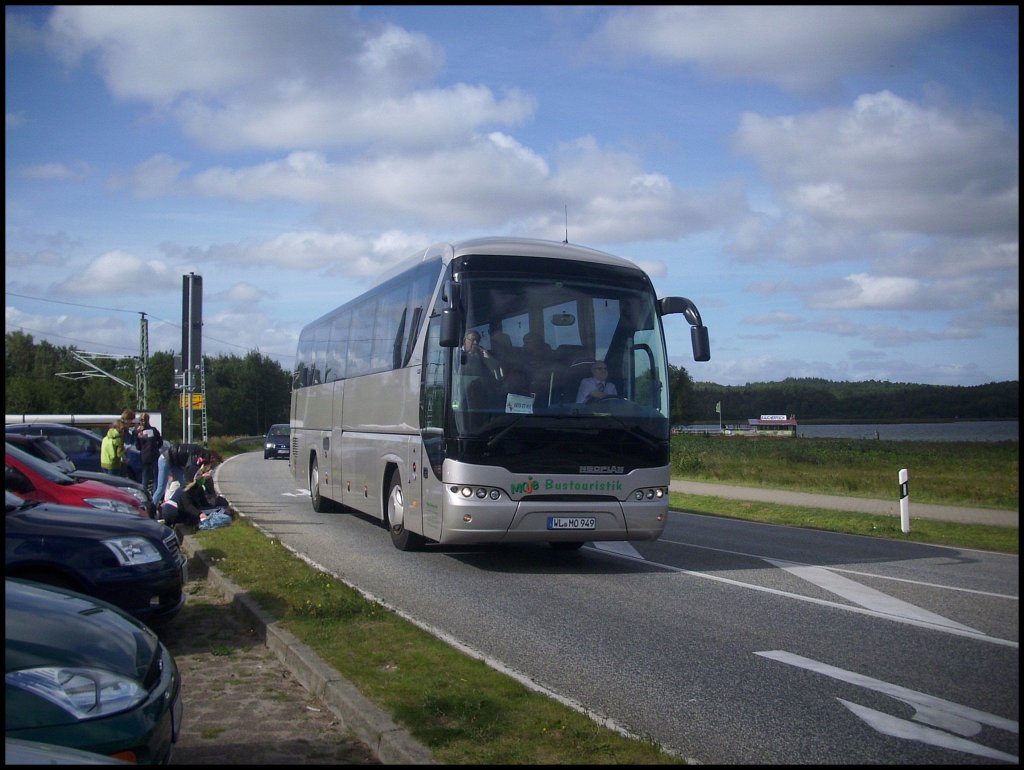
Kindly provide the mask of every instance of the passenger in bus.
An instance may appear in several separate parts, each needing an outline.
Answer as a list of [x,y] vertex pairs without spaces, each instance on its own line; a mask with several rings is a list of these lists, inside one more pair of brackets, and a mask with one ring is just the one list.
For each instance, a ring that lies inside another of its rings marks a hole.
[[485,349],[480,344],[481,338],[478,332],[471,330],[465,334],[462,350],[462,373],[467,376],[486,377],[496,378],[500,369],[500,363]]
[[552,362],[553,354],[553,350],[546,342],[541,335],[536,332],[529,332],[524,335],[523,342],[523,351],[524,355],[530,364],[534,366],[543,366],[548,365]]
[[601,361],[595,361],[591,367],[592,376],[583,379],[580,384],[577,395],[577,403],[588,403],[594,401],[617,396],[617,391],[614,384],[607,381],[608,373],[607,364]]
[[511,363],[513,359],[513,348],[510,336],[499,330],[492,330],[490,334],[490,340],[491,352],[504,367]]

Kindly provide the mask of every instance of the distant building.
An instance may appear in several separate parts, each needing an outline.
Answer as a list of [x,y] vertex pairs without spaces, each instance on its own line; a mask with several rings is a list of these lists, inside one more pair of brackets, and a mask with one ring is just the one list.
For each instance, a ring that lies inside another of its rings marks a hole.
[[795,415],[762,414],[759,418],[749,418],[746,425],[730,425],[725,427],[722,432],[726,435],[755,436],[796,436],[797,422]]

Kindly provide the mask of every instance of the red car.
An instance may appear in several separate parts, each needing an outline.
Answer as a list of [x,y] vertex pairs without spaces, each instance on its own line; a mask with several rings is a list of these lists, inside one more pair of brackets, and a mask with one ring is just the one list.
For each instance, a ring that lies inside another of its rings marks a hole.
[[149,511],[137,498],[119,488],[97,481],[76,479],[69,476],[52,464],[36,458],[10,443],[6,443],[5,474],[5,487],[25,499],[30,500],[134,514],[143,517],[149,517]]

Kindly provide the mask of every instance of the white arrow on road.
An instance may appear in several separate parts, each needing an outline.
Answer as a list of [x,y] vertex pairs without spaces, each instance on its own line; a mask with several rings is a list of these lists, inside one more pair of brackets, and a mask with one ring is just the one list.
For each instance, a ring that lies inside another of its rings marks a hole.
[[913,722],[838,698],[847,708],[876,730],[886,735],[1008,762],[1019,762],[1019,758],[958,736],[973,736],[980,732],[983,724],[1017,734],[1020,730],[1018,722],[877,679],[849,671],[781,650],[756,652],[754,654],[814,672],[887,695],[914,708]]

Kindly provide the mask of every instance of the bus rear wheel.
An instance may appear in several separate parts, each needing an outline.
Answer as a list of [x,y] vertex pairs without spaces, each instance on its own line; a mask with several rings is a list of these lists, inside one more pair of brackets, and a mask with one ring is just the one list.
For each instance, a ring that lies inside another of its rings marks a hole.
[[418,550],[424,543],[426,539],[422,536],[409,530],[405,527],[405,512],[404,495],[399,474],[395,473],[392,477],[386,503],[386,522],[392,541],[396,548],[403,551],[409,551]]

